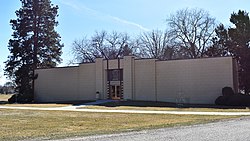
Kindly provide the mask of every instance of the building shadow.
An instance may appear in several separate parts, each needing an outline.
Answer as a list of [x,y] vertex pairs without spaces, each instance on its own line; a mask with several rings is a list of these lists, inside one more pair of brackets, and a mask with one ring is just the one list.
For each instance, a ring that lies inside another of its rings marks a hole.
[[115,102],[110,102],[101,104],[97,104],[98,106],[113,107],[125,106],[138,107],[150,107],[167,108],[167,107],[174,108],[206,108],[223,109],[245,109],[248,107],[244,106],[224,106],[212,104],[191,104],[179,103],[163,102],[145,101],[113,101]]

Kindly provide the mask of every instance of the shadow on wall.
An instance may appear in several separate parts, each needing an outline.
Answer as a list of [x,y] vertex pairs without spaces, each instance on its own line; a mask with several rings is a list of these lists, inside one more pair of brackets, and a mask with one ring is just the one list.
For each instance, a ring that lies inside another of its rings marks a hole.
[[245,106],[249,107],[250,105],[250,95],[245,95],[241,93],[234,93],[233,89],[230,87],[224,87],[222,90],[222,96],[220,96],[215,100],[215,104],[217,105],[232,106]]

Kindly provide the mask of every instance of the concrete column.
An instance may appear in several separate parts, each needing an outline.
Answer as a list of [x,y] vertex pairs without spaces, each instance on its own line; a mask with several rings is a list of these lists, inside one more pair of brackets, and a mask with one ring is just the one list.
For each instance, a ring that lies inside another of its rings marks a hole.
[[96,83],[96,92],[99,92],[99,96],[95,98],[101,99],[105,99],[104,92],[104,71],[103,62],[103,58],[96,58],[95,63],[95,67]]
[[124,99],[128,99],[133,100],[134,98],[134,57],[132,56],[124,56],[123,74],[123,85]]

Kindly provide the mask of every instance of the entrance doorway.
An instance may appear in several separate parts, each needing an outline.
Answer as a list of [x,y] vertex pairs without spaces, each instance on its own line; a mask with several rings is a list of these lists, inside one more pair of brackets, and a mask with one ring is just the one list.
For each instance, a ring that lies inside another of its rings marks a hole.
[[111,90],[110,88],[111,92],[110,90],[111,94],[110,92],[111,96],[111,99],[117,100],[121,99],[121,87],[118,85],[112,85],[110,86]]

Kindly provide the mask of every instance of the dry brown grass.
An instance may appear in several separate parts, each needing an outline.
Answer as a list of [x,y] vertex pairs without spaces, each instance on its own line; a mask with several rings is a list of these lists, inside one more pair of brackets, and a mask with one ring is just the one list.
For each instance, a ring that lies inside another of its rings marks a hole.
[[4,94],[0,94],[0,101],[6,101],[7,103],[8,99],[13,95],[11,94],[6,94],[8,95]]
[[12,104],[6,104],[8,103],[8,99],[13,95],[11,94],[7,94],[9,95],[4,94],[0,94],[0,98],[1,106],[5,106],[18,107],[37,107],[46,108],[59,107],[63,107],[72,105],[70,104],[64,104],[48,103],[42,103],[40,104],[41,103],[37,104],[39,103],[25,104],[14,104],[16,103]]
[[2,106],[19,107],[33,107],[46,108],[61,107],[71,106],[71,104],[59,104],[53,103],[45,104],[47,103],[43,104],[38,104],[34,103],[36,104],[3,104]]
[[0,120],[1,124],[0,129],[0,140],[12,140],[35,139],[47,139],[62,138],[78,136],[83,136],[95,134],[105,134],[121,132],[137,130],[156,128],[178,126],[196,124],[205,123],[220,120],[222,119],[235,118],[239,116],[209,116],[187,115],[180,115],[152,114],[134,114],[112,113],[95,113],[77,112],[55,111],[43,111],[21,110],[12,110],[0,109]]

